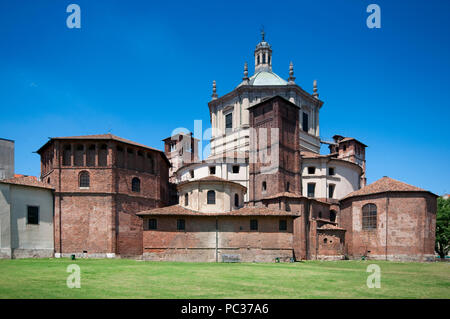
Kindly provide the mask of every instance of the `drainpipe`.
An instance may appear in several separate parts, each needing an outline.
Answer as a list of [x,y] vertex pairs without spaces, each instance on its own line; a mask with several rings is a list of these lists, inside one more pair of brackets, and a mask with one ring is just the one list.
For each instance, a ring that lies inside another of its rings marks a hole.
[[385,207],[386,215],[386,233],[385,246],[386,244],[385,253],[385,259],[388,260],[388,216],[389,198],[389,192],[386,192],[386,197],[387,195],[386,202],[386,209]]
[[[59,249],[61,259],[62,257],[62,211],[62,207],[61,200],[62,202],[61,187],[61,169],[62,165],[61,160],[62,162],[61,155],[61,145],[58,141],[58,151],[59,167],[58,171],[59,171],[58,177],[59,181],[58,183],[59,195],[59,242]],[[71,157],[72,155],[72,145],[71,147]],[[72,157],[71,160],[72,162]]]
[[215,250],[216,264],[218,261],[218,216],[216,216],[216,231],[215,238],[216,236],[215,246]]

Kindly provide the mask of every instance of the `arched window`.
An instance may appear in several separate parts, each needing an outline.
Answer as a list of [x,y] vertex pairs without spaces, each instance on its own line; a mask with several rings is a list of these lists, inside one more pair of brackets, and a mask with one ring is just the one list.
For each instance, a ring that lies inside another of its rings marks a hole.
[[336,218],[336,211],[332,210],[330,212],[330,220],[331,222],[335,222]]
[[267,185],[265,181],[263,181],[262,184],[262,191],[265,192],[267,188]]
[[89,188],[90,186],[90,177],[88,172],[86,171],[81,171],[79,175],[79,187],[82,188]]
[[362,212],[362,228],[368,230],[377,228],[377,208],[375,204],[370,204],[363,205]]
[[215,191],[211,190],[210,189],[207,193],[207,204],[215,204],[216,202],[216,200]]
[[135,192],[140,192],[140,179],[136,177],[135,176],[132,180],[132,191]]
[[189,204],[189,196],[187,192],[184,196],[185,206],[188,206]]
[[239,207],[239,195],[237,194],[235,194],[234,199],[234,205],[235,207]]

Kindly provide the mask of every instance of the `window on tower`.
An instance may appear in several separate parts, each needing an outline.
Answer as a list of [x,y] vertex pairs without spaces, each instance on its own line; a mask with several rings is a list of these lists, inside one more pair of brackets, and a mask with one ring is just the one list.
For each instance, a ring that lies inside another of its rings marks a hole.
[[330,199],[333,198],[335,189],[335,185],[333,184],[329,184],[329,197]]
[[307,196],[310,197],[314,197],[315,195],[315,183],[308,183],[307,186]]
[[302,127],[303,131],[308,132],[309,127],[308,124],[308,114],[303,112],[302,125]]
[[232,113],[230,113],[225,116],[225,123],[226,121],[225,125],[226,129],[231,129],[233,127],[232,118]]

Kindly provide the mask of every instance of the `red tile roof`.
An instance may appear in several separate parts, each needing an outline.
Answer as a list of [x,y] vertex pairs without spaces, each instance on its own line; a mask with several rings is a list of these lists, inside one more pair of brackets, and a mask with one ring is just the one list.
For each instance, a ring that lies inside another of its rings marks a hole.
[[364,187],[347,195],[342,199],[346,199],[351,197],[367,195],[382,193],[387,192],[429,192],[425,190],[399,181],[386,176],[371,184]]
[[286,192],[281,192],[279,193],[278,193],[268,196],[262,198],[263,200],[266,199],[274,199],[283,197],[288,198],[301,198],[305,197],[298,193]]
[[345,231],[345,229],[332,224],[325,224],[317,228],[319,230],[340,230]]
[[32,176],[27,176],[21,175],[23,176],[17,175],[20,177],[15,177],[13,178],[0,180],[0,183],[17,185],[35,187],[49,189],[54,190],[54,188],[50,185],[42,182],[37,179],[36,177]]
[[162,216],[172,215],[181,216],[179,215],[190,216],[202,216],[206,217],[217,216],[300,216],[295,212],[290,212],[279,210],[273,209],[269,209],[265,207],[245,207],[235,210],[228,212],[207,213],[194,211],[194,210],[187,209],[179,205],[171,205],[173,206],[168,206],[140,212],[136,214],[140,216],[145,216],[164,215]]
[[241,184],[228,180],[215,176],[211,175],[211,176],[204,177],[199,179],[188,180],[180,182],[180,183],[176,185],[179,186],[191,183],[200,182],[219,182],[233,184],[240,187],[244,188],[246,191],[246,187]]

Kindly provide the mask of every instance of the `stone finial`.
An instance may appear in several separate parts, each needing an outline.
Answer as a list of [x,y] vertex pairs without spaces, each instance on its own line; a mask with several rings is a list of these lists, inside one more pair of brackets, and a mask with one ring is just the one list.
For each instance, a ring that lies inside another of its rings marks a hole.
[[213,80],[213,88],[212,99],[217,99],[218,96],[216,92],[216,82],[217,81]]
[[247,62],[245,62],[244,67],[244,75],[243,80],[247,85],[249,81],[248,72],[248,66]]
[[294,71],[293,62],[290,62],[289,69],[289,76],[288,83],[290,84],[294,84],[295,82]]
[[318,91],[317,86],[317,80],[314,80],[313,83],[313,92],[312,96],[316,98],[318,98],[319,94],[316,92]]

